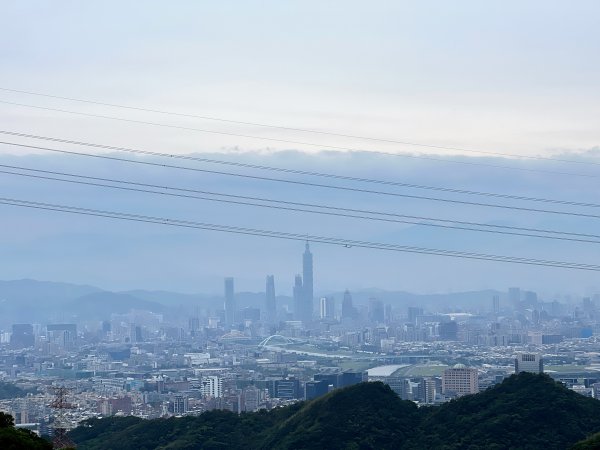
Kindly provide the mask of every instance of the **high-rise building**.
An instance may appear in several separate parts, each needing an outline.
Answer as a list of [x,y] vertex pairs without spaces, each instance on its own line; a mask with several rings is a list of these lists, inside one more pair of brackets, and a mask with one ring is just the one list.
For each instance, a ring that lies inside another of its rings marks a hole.
[[200,328],[200,321],[199,317],[195,316],[194,317],[190,317],[188,320],[188,329],[191,335],[194,336],[199,332]]
[[524,294],[524,302],[526,307],[536,307],[538,302],[538,297],[536,292],[532,291],[525,291]]
[[265,323],[275,323],[277,318],[276,311],[276,300],[275,293],[274,276],[269,274],[266,278],[266,285],[265,308]]
[[188,409],[188,398],[183,396],[184,395],[175,395],[173,399],[173,412],[175,415],[179,415],[187,413]]
[[334,320],[335,311],[335,299],[332,297],[322,297],[320,300],[320,319]]
[[478,370],[475,368],[469,368],[462,364],[457,364],[451,368],[445,370],[442,377],[442,392],[447,396],[454,397],[458,397],[469,394],[474,394],[479,392],[478,381]]
[[436,390],[436,380],[432,378],[422,378],[418,384],[416,391],[413,388],[413,400],[417,400],[422,403],[427,404],[432,404],[435,402]]
[[58,345],[61,349],[70,349],[74,348],[77,338],[77,329],[76,324],[50,324],[46,326],[47,334],[47,339],[49,343]]
[[302,319],[305,324],[311,322],[314,308],[314,297],[313,274],[313,256],[310,250],[308,241],[306,242],[305,249],[303,256],[303,292],[304,296],[303,315]]
[[200,390],[203,396],[207,397],[218,398],[223,397],[223,386],[222,379],[217,376],[204,376],[201,380]]
[[13,324],[12,327],[12,332],[10,340],[11,347],[16,348],[22,348],[33,347],[35,342],[33,327],[31,324]]
[[297,399],[304,396],[300,391],[300,384],[298,379],[288,378],[289,379],[275,380],[275,396],[278,398],[291,400],[292,399]]
[[342,319],[356,318],[357,314],[356,315],[356,310],[353,305],[353,302],[351,294],[347,289],[344,293],[342,305],[342,311],[341,315]]
[[515,374],[522,372],[543,373],[543,359],[539,353],[519,353],[515,359]]
[[584,297],[582,300],[582,307],[583,311],[587,314],[592,314],[595,309],[595,302],[589,297]]
[[499,295],[494,295],[492,299],[492,310],[493,314],[498,314],[500,310],[500,299]]
[[243,397],[243,401],[242,403],[243,407],[243,411],[249,412],[253,412],[258,410],[259,405],[260,401],[260,391],[254,386],[248,386],[242,391]]
[[451,341],[456,341],[458,338],[458,325],[456,321],[451,320],[447,322],[441,322],[438,327],[440,340]]
[[385,307],[385,323],[387,324],[391,324],[389,323],[393,322],[393,312],[392,305],[390,304],[386,304]]
[[321,396],[327,394],[329,390],[329,384],[325,381],[307,381],[305,384],[305,390],[304,399],[308,401]]
[[514,308],[520,308],[521,300],[521,293],[520,288],[516,287],[513,287],[508,289],[508,293],[509,301],[510,305]]
[[137,343],[139,342],[143,342],[143,340],[142,327],[139,325],[131,324],[130,329],[130,341],[133,342]]
[[382,301],[374,298],[369,299],[368,311],[369,319],[373,322],[380,323],[384,323],[385,317],[384,305]]
[[298,321],[303,321],[303,301],[304,301],[302,276],[298,274],[295,277],[295,281],[293,289],[293,305],[294,319]]
[[225,316],[225,322],[227,326],[232,326],[235,322],[235,316],[236,308],[234,292],[234,280],[231,276],[224,279],[225,300],[224,304]]
[[424,314],[423,308],[417,307],[408,307],[408,322],[416,325],[417,317],[425,315]]

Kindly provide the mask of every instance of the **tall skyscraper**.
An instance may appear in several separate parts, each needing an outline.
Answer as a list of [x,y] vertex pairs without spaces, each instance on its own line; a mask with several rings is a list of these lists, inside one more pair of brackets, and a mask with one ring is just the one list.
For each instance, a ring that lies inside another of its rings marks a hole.
[[320,319],[334,320],[335,312],[335,299],[332,297],[322,297],[320,300]]
[[299,321],[303,321],[303,310],[304,292],[303,287],[302,276],[298,274],[295,278],[295,283],[293,289],[293,305],[294,319]]
[[342,305],[342,319],[355,318],[357,314],[353,304],[352,295],[347,289],[344,294]]
[[384,309],[384,305],[382,301],[374,298],[369,298],[368,310],[369,320],[373,322],[380,323],[384,323],[385,317]]
[[500,310],[500,299],[499,295],[494,295],[492,301],[492,310],[494,314],[498,314]]
[[235,321],[235,316],[236,308],[234,292],[234,280],[231,276],[224,279],[225,299],[224,305],[225,313],[225,321],[227,326],[233,325]]
[[302,319],[304,323],[310,323],[312,320],[312,316],[314,308],[314,298],[313,275],[313,257],[308,244],[310,243],[306,242],[305,249],[303,256],[303,288],[304,300],[303,317]]
[[266,278],[266,286],[265,309],[265,323],[274,323],[276,320],[276,300],[275,295],[274,276],[269,274]]
[[419,307],[408,306],[408,321],[413,324],[416,324],[417,321],[417,317],[422,316],[423,316],[424,313],[423,308]]

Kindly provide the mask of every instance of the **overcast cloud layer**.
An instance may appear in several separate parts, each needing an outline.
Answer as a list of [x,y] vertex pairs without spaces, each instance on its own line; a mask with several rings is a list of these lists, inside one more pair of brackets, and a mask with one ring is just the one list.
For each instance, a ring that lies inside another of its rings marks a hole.
[[[201,154],[224,159],[455,188],[599,203],[600,32],[597,24],[600,8],[598,1],[537,1],[309,2],[136,2],[6,1],[0,15],[0,87],[206,116],[482,151],[578,160],[574,163],[514,158],[476,157],[475,153],[370,141],[157,114],[0,91],[0,129],[179,154]],[[221,292],[223,276],[236,276],[238,290],[261,290],[265,274],[275,274],[279,292],[290,293],[294,274],[300,271],[301,243],[279,241],[86,218],[0,206],[1,279],[33,278],[94,284],[110,289],[148,288],[195,292]],[[284,231],[596,264],[598,245],[501,236],[281,212],[38,181],[0,174],[1,196]],[[596,219],[519,212],[305,188],[54,155],[38,150],[0,144],[1,163],[224,192],[427,216],[592,233],[598,228]],[[424,292],[521,286],[552,295],[556,292],[597,293],[597,274],[314,245],[317,291],[372,287]],[[34,106],[158,123],[169,126],[149,125],[26,107]],[[406,154],[402,156],[334,151],[330,146]],[[40,145],[38,141],[2,136],[1,141]],[[292,144],[259,138],[307,142],[315,145]],[[252,135],[246,138],[218,133]]]

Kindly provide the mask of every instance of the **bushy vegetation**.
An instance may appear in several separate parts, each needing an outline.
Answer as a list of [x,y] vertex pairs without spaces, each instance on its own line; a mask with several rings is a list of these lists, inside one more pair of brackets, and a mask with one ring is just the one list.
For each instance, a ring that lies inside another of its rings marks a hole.
[[594,432],[600,430],[600,401],[584,397],[568,389],[548,376],[528,373],[521,373],[510,377],[501,384],[480,394],[467,396],[433,409],[420,424],[419,433],[412,441],[421,448],[487,450],[517,448],[522,450],[535,449],[565,449]]
[[[600,430],[600,402],[574,393],[546,376],[523,373],[511,377],[499,385],[477,395],[467,396],[438,407],[418,408],[411,402],[401,400],[386,386],[380,383],[364,383],[335,391],[313,401],[273,410],[239,415],[223,411],[211,411],[196,417],[173,418],[148,421],[130,417],[88,420],[70,434],[80,450],[113,449],[318,449],[410,449],[421,448],[449,450],[454,449],[565,449]],[[597,448],[588,446],[579,449]]]
[[344,449],[348,448],[365,449],[397,449],[415,429],[419,421],[419,411],[414,403],[400,400],[388,386],[381,383],[364,383],[331,393],[310,403],[273,430],[262,444],[263,449]]
[[600,450],[600,432],[593,435],[587,439],[579,442],[574,446],[573,445],[572,450]]
[[52,446],[51,443],[39,437],[29,430],[18,429],[14,428],[14,421],[11,415],[0,412],[0,448],[3,450],[22,450],[26,449],[35,450],[51,450]]
[[198,416],[190,416],[179,418],[159,419],[148,421],[132,417],[118,418],[92,419],[85,421],[77,428],[70,433],[70,437],[78,444],[78,449],[112,449],[135,450],[166,449],[208,449],[212,450],[231,449],[258,449],[272,429],[302,408],[303,404],[299,403],[289,407],[276,409],[270,412],[262,411],[238,415],[228,411],[211,411]]

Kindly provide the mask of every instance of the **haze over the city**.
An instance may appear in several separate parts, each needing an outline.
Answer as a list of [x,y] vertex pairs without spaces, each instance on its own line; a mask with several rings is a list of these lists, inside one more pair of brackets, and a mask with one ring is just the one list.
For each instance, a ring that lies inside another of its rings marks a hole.
[[600,189],[600,2],[591,0],[255,1],[140,1],[4,0],[0,14],[0,448],[114,450],[181,448],[242,450],[403,449],[600,449]]
[[[179,3],[175,6],[154,2],[138,3],[7,2],[2,15],[2,88],[204,117],[184,117],[1,90],[0,112],[4,130],[175,154],[198,154],[233,161],[443,187],[585,202],[597,202],[599,94],[599,40],[594,38],[598,2],[456,2],[381,2],[364,5],[355,2]],[[242,290],[262,290],[265,273],[275,273],[280,291],[291,293],[299,243],[71,216],[2,206],[4,254],[0,267],[4,279],[32,278],[99,285],[107,289],[169,289],[187,292],[219,292],[223,276],[235,275]],[[551,240],[368,221],[143,194],[3,175],[0,181],[7,197],[206,222],[309,234],[593,264],[596,244]],[[592,233],[597,219],[380,196],[122,164],[2,144],[2,163],[45,169],[52,167],[90,176],[118,174],[120,179],[215,191],[362,209],[369,208],[400,214]],[[370,287],[426,292],[439,292],[524,285],[551,295],[569,292],[590,293],[598,286],[594,273],[315,245],[319,259],[317,285],[321,291]],[[206,117],[377,138],[377,141],[210,120]],[[3,135],[4,141],[36,146],[52,143]],[[521,156],[576,160],[579,164],[526,158]],[[392,187],[397,192],[426,195],[432,192]],[[523,205],[515,200],[491,199],[490,203]],[[386,142],[381,139],[435,146],[425,147]],[[397,158],[367,151],[402,153]],[[444,197],[465,199],[464,195],[439,194]],[[86,148],[91,153],[109,150]]]

